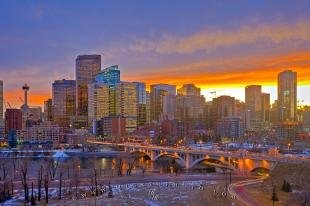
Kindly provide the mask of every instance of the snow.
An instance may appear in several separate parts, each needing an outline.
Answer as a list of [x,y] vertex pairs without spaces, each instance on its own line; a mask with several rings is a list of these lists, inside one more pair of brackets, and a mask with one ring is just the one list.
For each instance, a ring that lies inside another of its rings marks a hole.
[[53,158],[65,158],[69,157],[65,152],[61,151],[56,151],[54,155],[53,153]]

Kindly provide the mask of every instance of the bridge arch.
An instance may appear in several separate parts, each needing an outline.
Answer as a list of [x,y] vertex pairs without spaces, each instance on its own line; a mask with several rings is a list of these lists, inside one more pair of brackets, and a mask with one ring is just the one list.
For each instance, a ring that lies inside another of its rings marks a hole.
[[263,174],[269,174],[270,173],[270,169],[265,167],[256,167],[254,168],[249,172],[253,173],[257,173],[258,175]]
[[186,164],[185,160],[178,154],[176,153],[163,152],[159,154],[154,158],[154,162],[155,161],[162,157],[166,156],[171,157],[177,160],[180,160],[181,165],[182,164],[181,166],[185,166]]
[[145,151],[141,150],[143,151],[138,150],[137,150],[130,151],[130,154],[144,154],[142,155],[146,156],[151,160],[152,160],[151,153],[152,152]]
[[198,164],[204,161],[207,161],[211,163],[209,164],[215,166],[213,167],[218,167],[222,168],[224,167],[228,168],[232,170],[234,169],[233,165],[232,165],[217,158],[214,158],[209,156],[205,156],[205,157],[200,158],[196,160],[191,164],[190,168],[192,168],[196,166]]

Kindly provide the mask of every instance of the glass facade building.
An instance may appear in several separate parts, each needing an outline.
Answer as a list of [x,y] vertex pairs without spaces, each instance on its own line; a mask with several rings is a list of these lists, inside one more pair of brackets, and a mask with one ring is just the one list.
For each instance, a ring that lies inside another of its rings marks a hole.
[[116,94],[115,87],[120,81],[120,70],[118,69],[118,65],[114,65],[104,69],[98,73],[95,77],[95,82],[99,84],[107,84],[109,87],[109,114],[113,116],[117,115],[116,114]]
[[96,121],[100,120],[101,118],[109,116],[109,87],[107,84],[103,84],[93,83],[88,85],[88,124],[89,126],[94,125]]
[[297,73],[290,70],[289,70],[279,73],[278,78],[278,118],[280,122],[287,121],[296,121],[297,117]]
[[52,88],[52,92],[53,114],[53,118],[56,124],[57,123],[59,126],[64,127],[69,127],[70,121],[70,117],[75,115],[76,107],[76,81],[74,80],[68,80],[62,79],[64,80],[57,80],[53,83]]
[[138,126],[143,126],[146,122],[146,101],[147,103],[146,96],[146,87],[145,83],[139,82],[133,82],[136,84],[137,100],[137,114],[138,112],[137,122]]
[[119,116],[126,118],[126,132],[130,132],[134,131],[137,127],[137,115],[138,117],[137,108],[137,94],[136,85],[135,83],[127,82],[121,82],[116,85],[115,93],[116,99],[116,115]]
[[88,84],[92,83],[94,80],[96,75],[100,72],[101,66],[101,56],[99,55],[81,55],[76,58],[76,107],[77,111],[76,115],[83,116],[87,116],[88,108],[88,93],[87,95],[88,89]]

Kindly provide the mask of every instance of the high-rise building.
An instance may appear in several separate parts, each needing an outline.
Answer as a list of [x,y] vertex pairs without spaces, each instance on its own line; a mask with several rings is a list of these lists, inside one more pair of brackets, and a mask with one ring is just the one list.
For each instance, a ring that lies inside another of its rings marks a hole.
[[137,98],[137,111],[138,115],[137,120],[137,125],[139,126],[143,126],[146,122],[146,88],[145,83],[139,82],[133,82],[136,84]]
[[270,123],[270,111],[271,107],[270,102],[270,94],[266,93],[262,93],[262,119],[263,123],[267,124]]
[[250,85],[245,87],[245,96],[246,116],[246,126],[247,130],[250,130],[257,131],[261,129],[262,111],[262,89],[261,85]]
[[160,122],[167,119],[169,120],[173,120],[175,116],[176,106],[176,86],[174,85],[162,84],[153,84],[155,85],[151,85],[150,99],[151,109],[151,121],[154,122]]
[[135,83],[127,82],[121,82],[117,84],[116,85],[115,93],[116,99],[116,115],[119,116],[126,118],[126,132],[133,132],[137,127],[137,119],[138,115],[137,110],[137,94],[136,85]]
[[101,120],[97,122],[97,134],[99,134],[105,137],[118,138],[119,138],[123,137],[126,133],[126,118],[118,116],[108,116],[110,117],[105,117],[101,119]]
[[198,88],[193,84],[186,84],[184,85],[178,89],[178,93],[176,97],[176,119],[188,125],[192,128],[195,127],[195,128],[200,127],[205,127],[205,99],[200,93],[200,88]]
[[201,96],[201,89],[197,87],[193,84],[184,84],[182,87],[177,90],[177,94],[179,95],[188,96]]
[[70,125],[70,118],[75,115],[76,107],[76,81],[74,80],[68,80],[64,79],[62,80],[57,80],[53,82],[52,88],[53,116],[55,124],[56,122],[59,126],[64,127],[69,127]]
[[115,91],[116,83],[117,85],[120,81],[120,71],[117,64],[112,66],[108,67],[99,72],[95,77],[95,82],[101,84],[107,84],[109,87],[109,114],[113,116],[117,115],[116,114],[116,96]]
[[44,101],[44,121],[53,121],[53,114],[52,103],[52,99],[46,99],[48,100]]
[[244,133],[244,125],[242,120],[238,117],[226,117],[222,119],[217,121],[217,128],[216,132],[217,136],[221,137],[238,138],[243,137]]
[[3,82],[4,81],[0,80],[0,138],[2,133],[3,133],[4,126],[3,113],[3,103],[4,105],[3,98]]
[[22,130],[22,111],[19,109],[6,109],[5,116],[5,133],[8,134],[10,130],[16,130],[14,131],[21,130]]
[[211,127],[216,128],[216,122],[226,117],[233,117],[236,115],[235,108],[235,98],[230,96],[219,96],[221,97],[213,98],[212,104],[211,115]]
[[148,91],[146,91],[146,123],[149,124],[150,124],[151,120],[151,111],[150,96],[150,92]]
[[79,55],[76,59],[76,108],[77,110],[76,115],[81,116],[87,116],[88,108],[88,93],[87,95],[88,89],[88,84],[92,83],[95,79],[95,77],[98,73],[100,71],[101,65],[101,55]]
[[288,70],[282,72],[278,74],[278,118],[280,122],[287,121],[296,121],[297,113],[297,73],[290,70]]
[[96,122],[104,117],[110,116],[109,115],[109,86],[106,84],[102,84],[98,83],[93,83],[88,85],[88,125],[91,126],[92,124],[93,128],[97,123]]

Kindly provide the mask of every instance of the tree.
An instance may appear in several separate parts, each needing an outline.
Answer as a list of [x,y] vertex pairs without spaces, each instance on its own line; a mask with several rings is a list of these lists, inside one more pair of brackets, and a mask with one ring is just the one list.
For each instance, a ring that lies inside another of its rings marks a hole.
[[49,175],[47,171],[44,177],[44,181],[45,195],[45,199],[47,205],[48,203],[48,193],[50,179],[49,181]]
[[27,159],[24,159],[24,162],[23,160],[20,166],[21,176],[21,181],[24,189],[24,193],[25,201],[27,204],[29,201],[29,190],[27,182],[28,169],[29,163]]
[[130,176],[131,176],[131,173],[136,161],[138,160],[138,156],[134,156],[136,155],[132,156],[131,156],[128,161],[128,168],[126,174]]
[[275,185],[273,188],[272,197],[271,198],[273,202],[273,206],[274,206],[274,202],[276,201],[280,201],[279,200],[277,196],[276,189]]
[[47,167],[49,174],[52,180],[53,179],[54,179],[56,175],[57,170],[59,165],[59,158],[56,159],[52,158],[48,158],[47,163]]
[[286,181],[286,180],[284,180],[282,186],[282,191],[288,192],[292,192],[292,189],[290,184],[288,184],[290,183]]
[[62,181],[63,171],[63,167],[61,167],[59,171],[59,196],[58,194],[60,200],[62,197]]
[[38,177],[37,182],[38,180],[38,201],[42,200],[41,199],[41,190],[42,186],[43,174],[43,166],[41,165],[38,171]]

